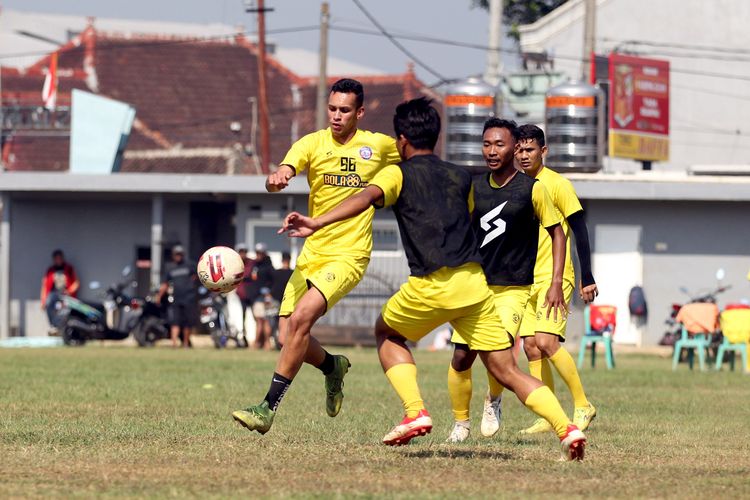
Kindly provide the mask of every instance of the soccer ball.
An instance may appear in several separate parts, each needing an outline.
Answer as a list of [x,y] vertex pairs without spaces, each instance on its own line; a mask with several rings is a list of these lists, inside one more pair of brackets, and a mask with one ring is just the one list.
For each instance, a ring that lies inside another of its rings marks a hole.
[[223,246],[217,246],[209,249],[203,253],[198,262],[197,267],[197,274],[203,286],[211,292],[228,293],[237,288],[242,281],[245,269],[245,265],[240,255],[231,248]]

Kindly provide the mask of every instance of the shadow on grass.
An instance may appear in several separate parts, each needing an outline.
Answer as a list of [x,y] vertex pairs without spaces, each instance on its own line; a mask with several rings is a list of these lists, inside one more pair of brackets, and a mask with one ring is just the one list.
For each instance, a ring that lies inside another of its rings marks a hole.
[[510,453],[497,451],[462,449],[438,448],[436,449],[403,450],[403,454],[410,458],[438,458],[461,459],[505,460],[508,461],[514,458]]

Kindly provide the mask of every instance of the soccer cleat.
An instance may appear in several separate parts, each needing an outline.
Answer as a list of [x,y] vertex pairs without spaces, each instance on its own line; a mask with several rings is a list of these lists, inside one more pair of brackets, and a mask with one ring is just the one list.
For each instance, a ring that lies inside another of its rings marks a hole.
[[485,437],[492,437],[499,431],[502,415],[502,394],[496,398],[492,400],[489,392],[485,398],[484,409],[480,428],[481,434]]
[[454,426],[449,436],[446,440],[447,443],[460,443],[466,440],[469,436],[470,432],[470,428],[468,425],[468,420],[464,423],[455,422]]
[[586,430],[591,422],[595,418],[597,413],[596,409],[593,405],[589,403],[589,405],[585,407],[579,407],[575,408],[574,413],[574,417],[573,422],[581,431]]
[[412,418],[405,416],[401,423],[396,426],[384,436],[383,443],[390,446],[399,446],[407,444],[413,438],[419,436],[423,436],[431,432],[432,428],[432,420],[426,409],[421,409],[416,417]]
[[251,406],[243,410],[233,411],[232,416],[236,421],[249,430],[254,430],[264,435],[271,427],[275,415],[274,411],[270,409],[268,402],[264,400],[259,405]]
[[524,435],[540,433],[549,432],[553,430],[552,426],[549,423],[546,419],[542,418],[538,418],[531,426],[527,428],[520,431],[520,434],[524,434]]
[[340,355],[334,355],[335,368],[331,373],[325,376],[326,400],[326,408],[327,414],[331,417],[335,417],[340,411],[344,396],[342,389],[344,384],[343,380],[351,364],[346,356]]
[[562,454],[562,458],[567,461],[579,461],[583,460],[584,456],[586,442],[586,438],[582,431],[578,429],[575,425],[569,423],[565,434],[560,439]]

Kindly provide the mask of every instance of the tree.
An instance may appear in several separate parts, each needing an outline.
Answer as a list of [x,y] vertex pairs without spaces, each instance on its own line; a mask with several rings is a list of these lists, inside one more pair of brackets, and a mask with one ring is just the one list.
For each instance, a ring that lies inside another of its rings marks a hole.
[[[509,35],[517,39],[519,38],[518,27],[522,25],[530,24],[552,11],[566,2],[568,0],[503,0],[503,23],[510,27]],[[472,8],[478,7],[489,10],[489,0],[471,0]]]

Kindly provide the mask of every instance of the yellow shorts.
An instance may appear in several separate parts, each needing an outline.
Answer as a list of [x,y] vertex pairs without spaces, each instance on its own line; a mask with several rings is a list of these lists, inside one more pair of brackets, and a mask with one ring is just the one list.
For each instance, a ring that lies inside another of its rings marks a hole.
[[[549,318],[547,318],[547,307],[542,307],[545,302],[546,295],[551,283],[549,280],[541,283],[532,285],[530,297],[525,309],[521,324],[520,333],[521,338],[534,336],[536,332],[542,332],[557,335],[564,341],[567,323],[567,318],[558,313],[557,317],[557,321],[554,321],[554,311],[550,312]],[[573,284],[565,279],[562,286],[565,303],[570,306],[572,296],[574,288]]]
[[[529,299],[531,289],[531,285],[525,286],[489,286],[490,290],[493,294],[495,306],[503,327],[507,331],[515,338],[517,336],[521,323],[526,305]],[[462,331],[455,329],[451,339],[451,343],[467,344]]]
[[326,310],[329,310],[358,284],[362,278],[369,262],[368,258],[322,256],[303,252],[286,286],[280,307],[279,316],[289,316],[308,289],[314,287],[320,291],[326,300]]
[[496,351],[510,348],[513,344],[513,339],[502,326],[495,305],[493,297],[488,288],[480,266],[476,265],[476,273],[473,266],[466,268],[451,279],[443,275],[434,283],[440,283],[442,294],[446,297],[455,297],[460,295],[476,297],[474,303],[455,305],[458,307],[446,308],[435,303],[434,287],[420,285],[426,279],[411,277],[384,306],[381,314],[386,324],[409,340],[416,342],[427,334],[443,324],[450,323],[454,329],[462,331],[471,350]]

